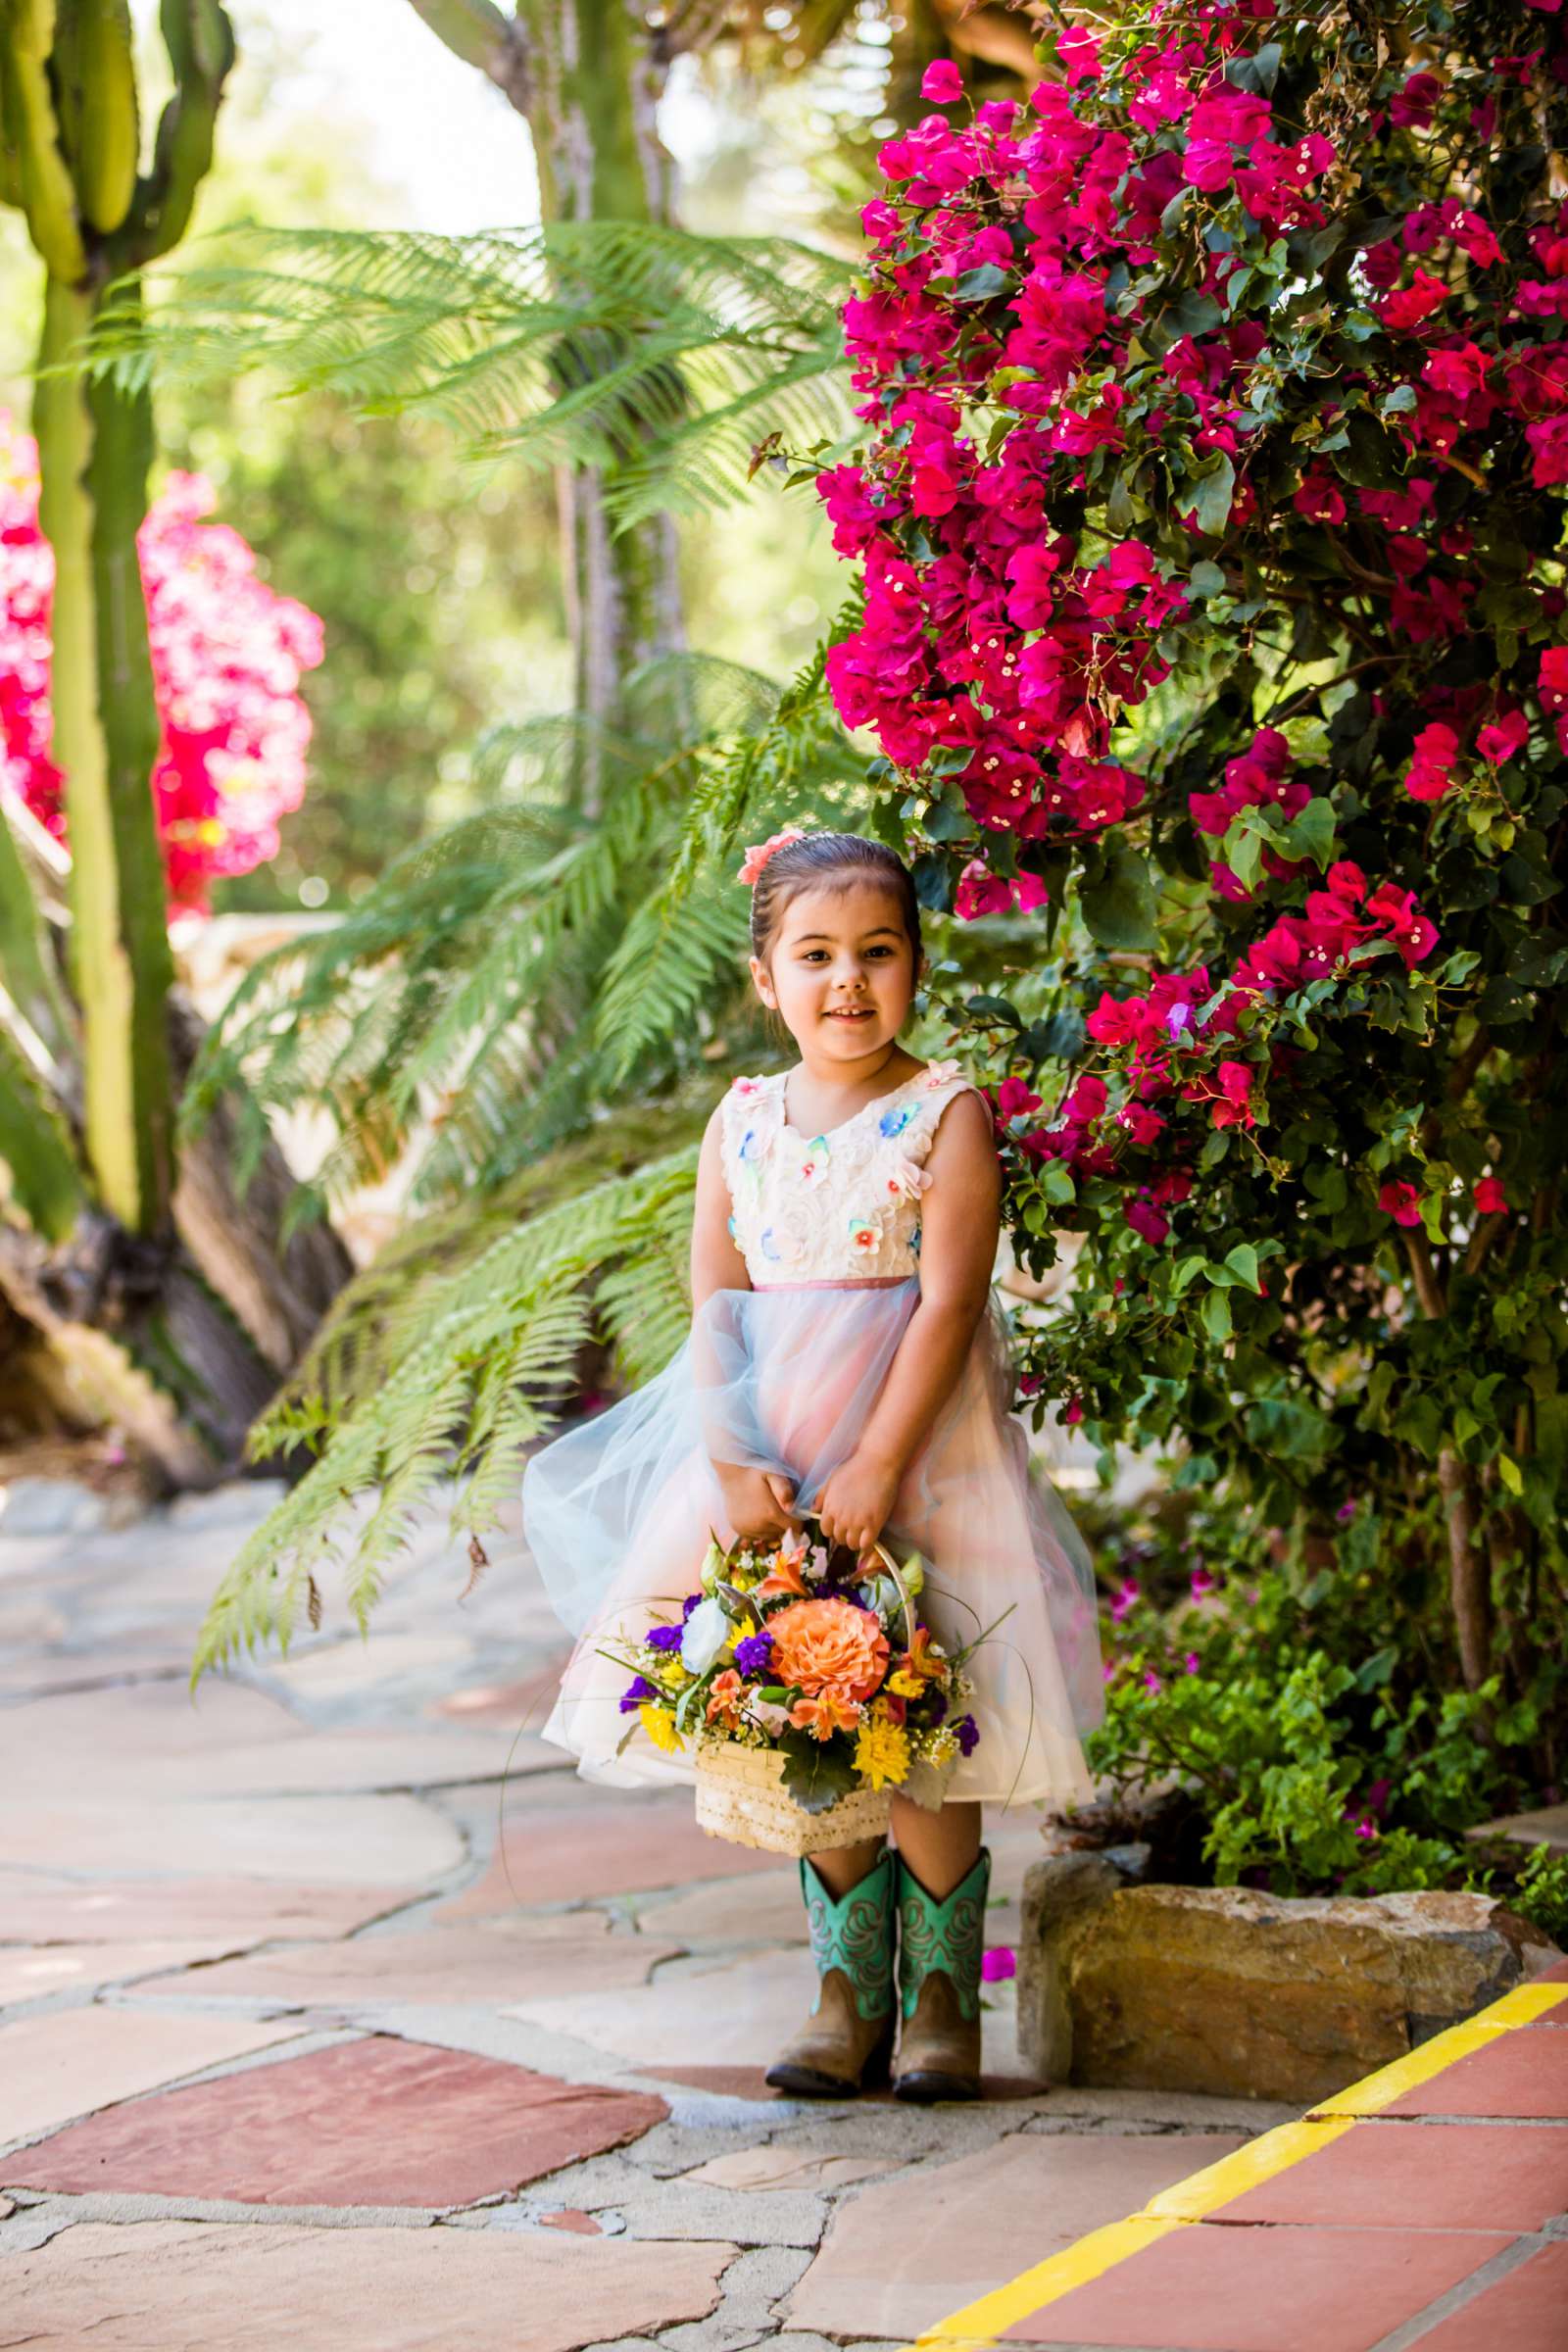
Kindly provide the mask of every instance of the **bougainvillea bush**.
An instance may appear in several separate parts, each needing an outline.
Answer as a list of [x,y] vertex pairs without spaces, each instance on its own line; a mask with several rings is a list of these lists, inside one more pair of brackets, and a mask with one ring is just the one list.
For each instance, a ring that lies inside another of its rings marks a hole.
[[1012,976],[967,1004],[975,1057],[992,1071],[1018,1253],[1041,1273],[1065,1228],[1082,1234],[1070,1308],[1035,1333],[1023,1385],[1101,1441],[1171,1446],[1195,1488],[1224,1483],[1274,1520],[1323,1541],[1348,1505],[1374,1515],[1387,1560],[1421,1564],[1430,1673],[1544,1704],[1562,1643],[1565,1241],[1558,1181],[1568,1136],[1561,1031],[1568,622],[1561,545],[1568,479],[1568,23],[1552,6],[1368,6],[1286,19],[1265,1],[1159,7],[1124,25],[1059,33],[1052,73],[1025,104],[966,105],[948,67],[927,75],[932,114],[881,152],[886,191],[865,208],[866,279],[846,315],[867,440],[859,459],[818,475],[838,547],[863,574],[863,620],[830,655],[837,706],[885,755],[882,822],[914,850],[924,899],[968,918],[1004,911]]
[[[206,911],[213,878],[251,870],[277,853],[277,820],[303,800],[311,720],[299,691],[301,675],[322,660],[321,621],[302,604],[274,592],[257,572],[254,553],[237,531],[204,521],[218,501],[203,476],[174,472],[150,509],[137,539],[162,736],[152,780],[172,910]],[[51,756],[49,697],[53,555],[39,527],[37,446],[0,411],[0,786],[14,791],[52,834],[67,840],[64,780]]]

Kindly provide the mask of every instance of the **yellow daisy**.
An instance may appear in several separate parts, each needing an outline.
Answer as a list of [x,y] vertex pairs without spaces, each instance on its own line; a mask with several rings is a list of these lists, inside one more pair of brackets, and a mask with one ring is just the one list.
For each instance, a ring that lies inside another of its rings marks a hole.
[[887,1723],[862,1720],[857,1739],[855,1762],[857,1768],[873,1789],[902,1783],[907,1776],[910,1766],[908,1740],[904,1729]]
[[651,1702],[645,1702],[638,1710],[641,1725],[648,1737],[658,1748],[666,1752],[676,1752],[682,1748],[683,1740],[671,1718],[666,1712]]

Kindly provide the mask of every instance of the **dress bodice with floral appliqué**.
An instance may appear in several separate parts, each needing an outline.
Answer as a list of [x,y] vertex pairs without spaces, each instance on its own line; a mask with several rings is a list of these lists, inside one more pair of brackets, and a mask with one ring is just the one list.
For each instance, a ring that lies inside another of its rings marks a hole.
[[786,1073],[736,1079],[722,1104],[722,1165],[733,1207],[728,1226],[754,1286],[910,1277],[917,1272],[921,1196],[933,1181],[925,1163],[942,1110],[956,1094],[974,1090],[955,1061],[932,1062],[824,1134],[806,1139],[785,1121]]

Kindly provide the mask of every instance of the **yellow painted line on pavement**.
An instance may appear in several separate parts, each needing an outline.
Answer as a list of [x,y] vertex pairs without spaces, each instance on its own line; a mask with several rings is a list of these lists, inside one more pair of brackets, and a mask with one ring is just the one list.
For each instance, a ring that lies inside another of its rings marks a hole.
[[1568,1984],[1521,1984],[1472,2019],[1443,2032],[1404,2056],[1318,2105],[1311,2113],[1317,2118],[1352,2118],[1378,2113],[1406,2092],[1432,2080],[1449,2066],[1517,2028],[1535,2023],[1568,2001]]
[[1155,2195],[1144,2210],[1148,2216],[1183,2222],[1200,2219],[1309,2156],[1352,2128],[1353,2117],[1324,2119],[1308,2118],[1279,2127]]
[[1444,2033],[1313,2109],[1306,2117],[1274,2130],[1155,2195],[1140,2213],[1095,2230],[926,2329],[903,2352],[990,2352],[1006,2328],[1094,2279],[1176,2230],[1199,2221],[1317,2152],[1410,2089],[1511,2030],[1535,2023],[1568,2001],[1568,1984],[1520,1984],[1474,2018]]
[[1004,2328],[1080,2285],[1088,2283],[1117,2264],[1181,2226],[1176,2220],[1139,2216],[1104,2226],[939,2323],[919,2337],[917,2352],[940,2345],[944,2352],[955,2352],[955,2347],[988,2347]]

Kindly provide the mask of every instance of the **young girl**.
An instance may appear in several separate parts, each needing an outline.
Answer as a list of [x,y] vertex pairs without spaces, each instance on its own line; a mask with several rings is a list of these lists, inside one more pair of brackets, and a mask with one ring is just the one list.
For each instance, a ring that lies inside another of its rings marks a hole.
[[842,2096],[889,2073],[903,2099],[979,2095],[979,1989],[989,1855],[980,1843],[983,1802],[1081,1800],[1091,1792],[1078,1733],[1095,1719],[1102,1691],[1088,1555],[1053,1492],[1029,1478],[1024,1434],[1012,1417],[1007,1329],[990,1291],[999,1235],[1000,1172],[988,1103],[953,1061],[921,1063],[898,1042],[924,960],[912,878],[890,849],[858,836],[790,828],[747,855],[755,987],[791,1032],[801,1059],[787,1071],[736,1080],[709,1122],[700,1156],[692,1243],[693,1331],[671,1363],[644,1389],[542,1449],[523,1476],[523,1527],[557,1610],[579,1638],[544,1736],[577,1754],[582,1776],[620,1787],[692,1779],[690,1751],[663,1752],[620,1707],[626,1673],[602,1648],[634,1643],[695,1592],[708,1537],[776,1539],[813,1510],[822,1539],[861,1549],[880,1537],[917,1546],[927,1566],[920,1613],[950,1650],[1006,1617],[969,1663],[975,1692],[940,1811],[893,1795],[894,1851],[879,1841],[819,1852],[800,1866],[819,1990],[810,2018],[766,2076],[782,2090]]

